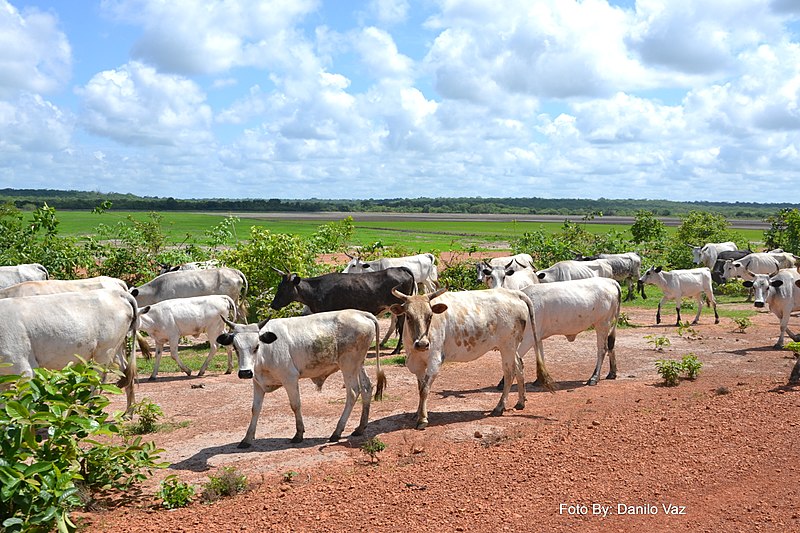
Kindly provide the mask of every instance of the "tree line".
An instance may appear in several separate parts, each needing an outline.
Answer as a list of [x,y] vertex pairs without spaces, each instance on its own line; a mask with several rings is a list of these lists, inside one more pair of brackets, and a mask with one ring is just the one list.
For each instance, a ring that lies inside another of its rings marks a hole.
[[447,198],[401,198],[348,200],[344,199],[230,199],[218,198],[196,199],[178,199],[171,197],[140,196],[129,194],[47,189],[7,189],[0,189],[0,203],[9,203],[21,210],[32,211],[46,204],[59,210],[91,210],[106,202],[112,203],[115,209],[129,211],[199,211],[222,212],[380,212],[568,215],[602,214],[608,216],[635,216],[638,211],[648,211],[660,217],[683,216],[695,211],[704,211],[739,219],[764,219],[780,210],[800,208],[800,204],[785,203],[725,202],[679,202],[663,200],[623,199],[518,198],[493,198],[471,197]]

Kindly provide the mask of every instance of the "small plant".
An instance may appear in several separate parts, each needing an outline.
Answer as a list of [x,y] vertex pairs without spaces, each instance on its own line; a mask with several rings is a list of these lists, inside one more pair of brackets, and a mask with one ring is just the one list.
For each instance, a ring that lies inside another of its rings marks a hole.
[[214,475],[209,476],[209,481],[205,484],[201,496],[204,501],[208,502],[215,501],[223,497],[228,497],[243,492],[247,489],[247,477],[232,466],[220,467]]
[[699,361],[694,353],[691,353],[684,355],[681,362],[681,366],[683,370],[687,375],[687,379],[691,380],[695,380],[699,373],[703,365],[702,362]]
[[187,506],[191,501],[195,494],[195,490],[194,486],[188,483],[180,481],[176,474],[171,474],[164,479],[160,484],[160,488],[156,496],[162,500],[162,506],[168,509],[174,509]]
[[294,480],[298,475],[298,473],[294,471],[288,471],[283,473],[283,482],[288,483],[290,483],[294,481]]
[[736,332],[741,333],[745,333],[745,330],[753,324],[749,317],[737,317],[732,319],[736,326]]
[[627,327],[632,327],[632,324],[630,322],[630,317],[628,313],[624,312],[620,312],[620,313],[617,319],[617,326],[620,327],[626,328]]
[[795,341],[787,343],[784,347],[784,348],[793,352],[795,357],[796,357],[800,356],[800,342]]
[[385,450],[386,446],[378,437],[373,437],[366,441],[361,447],[362,452],[369,455],[371,463],[377,463],[377,454],[382,451]]
[[670,340],[665,336],[646,335],[644,338],[649,340],[647,342],[654,345],[655,350],[661,352],[667,347],[669,347],[671,344]]
[[700,336],[696,329],[692,327],[690,322],[686,321],[679,323],[677,330],[679,336],[684,337],[690,340],[696,340],[700,338]]
[[131,435],[139,435],[153,433],[158,431],[160,425],[158,421],[163,416],[163,412],[159,406],[148,399],[144,398],[133,406],[133,411],[134,415],[138,416],[138,420],[129,424],[125,427],[125,433]]
[[682,367],[681,362],[676,360],[660,359],[655,362],[657,371],[664,380],[664,384],[667,386],[677,386],[679,382],[679,378]]

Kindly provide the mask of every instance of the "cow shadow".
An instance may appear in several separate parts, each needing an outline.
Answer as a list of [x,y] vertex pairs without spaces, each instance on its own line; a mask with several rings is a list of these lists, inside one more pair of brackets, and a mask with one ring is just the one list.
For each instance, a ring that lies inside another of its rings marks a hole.
[[754,347],[744,348],[733,350],[727,350],[715,351],[714,353],[728,354],[740,356],[744,357],[750,355],[754,353],[766,352],[781,351],[781,350],[770,345],[768,346]]
[[[467,395],[479,393],[501,393],[503,389],[496,386],[498,385],[492,385],[480,388],[452,390],[446,389],[431,392],[437,395],[441,398],[467,398]],[[553,383],[554,391],[565,390],[572,390],[588,386],[586,381],[573,380],[569,381],[561,381]],[[550,391],[544,387],[536,384],[532,381],[525,382],[525,389],[526,393],[546,393]],[[509,394],[516,394],[518,389],[517,385],[515,382],[511,387]]]
[[237,447],[239,442],[203,448],[193,455],[170,465],[169,469],[186,470],[197,472],[204,472],[210,470],[209,460],[219,455],[247,457],[247,454],[296,449],[322,448],[326,446],[334,446],[345,443],[345,438],[338,443],[330,443],[327,438],[306,438],[300,443],[292,443],[285,437],[280,438],[270,438],[254,439],[251,447],[243,449]]
[[149,375],[143,376],[145,377],[140,376],[136,379],[138,384],[154,383],[165,383],[183,381],[190,382],[193,384],[198,384],[204,379],[217,376],[215,375],[226,375],[223,373],[217,374],[208,372],[202,376],[198,376],[194,372],[190,377],[182,373],[173,375],[160,375],[154,380],[150,380]]

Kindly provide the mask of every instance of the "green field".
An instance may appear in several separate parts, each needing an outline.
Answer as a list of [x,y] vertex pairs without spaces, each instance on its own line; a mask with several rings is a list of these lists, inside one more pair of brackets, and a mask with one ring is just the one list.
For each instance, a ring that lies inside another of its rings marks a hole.
[[[368,245],[379,241],[385,246],[403,246],[413,250],[426,251],[462,250],[474,245],[478,249],[508,249],[508,242],[527,232],[539,230],[551,233],[561,230],[563,223],[475,221],[361,221],[356,223],[352,245]],[[57,211],[60,235],[71,236],[84,236],[96,234],[99,225],[113,226],[118,223],[127,221],[129,217],[141,221],[148,220],[148,214],[143,212],[122,212],[110,211],[100,214],[83,211]],[[205,232],[224,220],[225,214],[207,214],[176,212],[161,212],[163,230],[171,242],[177,243],[193,239],[203,244]],[[277,233],[311,235],[324,221],[307,221],[243,218],[236,224],[236,236],[240,239],[246,239],[252,226],[263,227]],[[629,225],[599,224],[582,224],[588,232],[605,234],[611,230],[628,231]],[[764,233],[759,230],[735,230],[750,242],[762,242]],[[676,227],[667,227],[668,232],[674,232]],[[580,220],[570,219],[577,224]]]

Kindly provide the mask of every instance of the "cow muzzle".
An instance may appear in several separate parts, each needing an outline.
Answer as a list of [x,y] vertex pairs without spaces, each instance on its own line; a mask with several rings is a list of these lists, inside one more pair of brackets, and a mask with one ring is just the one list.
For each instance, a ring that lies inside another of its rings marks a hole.
[[238,377],[241,379],[252,379],[253,377],[253,371],[251,370],[239,370],[238,373]]
[[423,338],[416,340],[413,344],[415,349],[419,350],[424,351],[428,350],[430,345],[428,339],[423,337]]
[[757,301],[753,303],[756,308],[763,308],[765,305],[766,304],[762,301]]

